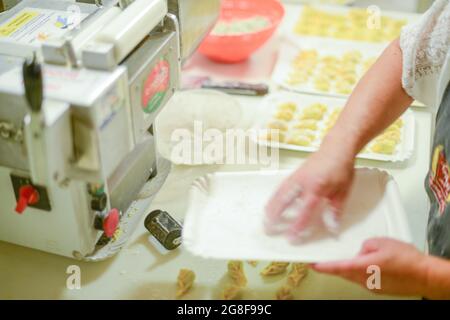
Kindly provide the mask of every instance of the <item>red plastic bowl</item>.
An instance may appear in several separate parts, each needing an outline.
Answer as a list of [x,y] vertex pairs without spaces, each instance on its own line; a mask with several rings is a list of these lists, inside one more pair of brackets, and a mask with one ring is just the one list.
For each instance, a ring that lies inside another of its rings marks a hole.
[[257,32],[235,35],[218,36],[210,34],[204,41],[198,51],[212,60],[223,63],[235,63],[243,61],[249,58],[253,53],[267,42],[273,34],[280,23],[284,15],[284,9],[278,0],[223,0],[220,15],[220,20],[243,19],[250,18],[254,16],[263,16],[270,20],[270,25],[266,28]]

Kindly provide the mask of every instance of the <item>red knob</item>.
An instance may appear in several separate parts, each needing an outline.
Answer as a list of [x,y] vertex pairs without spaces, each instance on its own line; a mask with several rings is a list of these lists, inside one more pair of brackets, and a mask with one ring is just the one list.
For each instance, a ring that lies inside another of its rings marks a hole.
[[17,202],[15,210],[18,214],[22,214],[24,211],[28,206],[28,205],[32,205],[38,203],[39,199],[39,194],[38,192],[33,186],[29,185],[25,185],[19,188],[19,198]]
[[105,235],[109,238],[111,238],[114,234],[117,229],[119,222],[120,218],[120,214],[118,210],[119,209],[112,208],[108,213],[106,217],[104,218],[103,223],[103,228]]

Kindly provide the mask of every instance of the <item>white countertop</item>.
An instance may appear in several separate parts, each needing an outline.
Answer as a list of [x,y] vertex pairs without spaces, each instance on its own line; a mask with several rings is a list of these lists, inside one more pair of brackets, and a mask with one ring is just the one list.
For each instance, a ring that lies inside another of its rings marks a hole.
[[[92,263],[85,263],[5,243],[0,241],[0,299],[22,298],[29,299],[169,299],[175,298],[175,283],[179,268],[189,268],[198,273],[194,288],[184,298],[191,299],[219,298],[221,289],[226,281],[226,262],[200,259],[192,256],[181,247],[173,252],[165,252],[157,250],[142,223],[133,235],[125,248],[116,256],[104,262]],[[414,111],[416,118],[416,148],[411,159],[404,163],[395,164],[371,161],[359,161],[359,165],[379,167],[391,173],[399,186],[403,202],[407,212],[415,244],[420,248],[424,249],[427,217],[427,199],[423,186],[423,182],[427,171],[431,146],[431,130],[432,116],[424,109]],[[278,39],[274,39],[247,62],[232,66],[214,64],[199,55],[195,55],[187,68],[187,74],[208,74],[216,78],[243,79],[258,81],[267,80],[275,62]],[[163,209],[182,221],[187,205],[187,191],[192,180],[199,176],[212,171],[230,171],[256,169],[243,166],[174,167],[166,183],[152,205],[152,209]],[[297,299],[332,298],[346,298],[361,299],[382,297],[373,295],[365,290],[338,278],[311,273],[294,293]],[[280,277],[269,281],[263,281],[257,272],[265,266],[262,262],[255,268],[245,265],[249,283],[243,297],[249,299],[272,299],[277,289],[285,283]],[[66,271],[69,265],[78,265],[81,269],[81,290],[69,290],[66,286],[67,276]],[[299,165],[308,154],[286,151],[282,151],[280,161],[281,168],[293,168]],[[259,98],[240,98],[244,111],[244,117],[250,120],[254,109],[258,107]]]
[[[218,298],[225,279],[226,269],[226,262],[200,259],[192,256],[182,248],[169,253],[160,253],[149,239],[149,233],[141,224],[134,234],[125,248],[115,257],[107,261],[95,263],[85,263],[1,242],[0,247],[0,299],[17,298],[74,299],[170,299],[175,297],[175,282],[179,268],[190,268],[197,273],[197,279],[194,289],[184,298],[189,299]],[[427,170],[430,145],[429,129],[431,121],[431,115],[423,111],[416,111],[417,128],[416,143],[417,148],[412,158],[405,164],[385,164],[377,162],[361,161],[361,165],[372,165],[387,170],[392,174],[399,185],[404,205],[408,214],[415,244],[423,249],[427,216],[427,199],[423,187],[423,181]],[[203,174],[217,170],[246,170],[250,168],[226,166],[224,167],[174,167],[165,185],[158,195],[151,207],[165,210],[178,219],[182,220],[187,207],[187,191],[192,180]],[[333,277],[311,274],[296,292],[296,297],[302,299],[327,298],[380,298],[350,283]],[[244,298],[255,299],[269,299],[274,297],[274,291],[284,283],[279,277],[269,282],[264,282],[257,273],[265,264],[260,263],[256,269],[248,265],[245,266],[249,280],[248,288],[245,292]],[[66,270],[69,265],[78,265],[81,269],[81,290],[67,290],[66,285],[67,275]],[[302,162],[306,154],[282,151],[281,156],[281,167],[286,168],[293,168]],[[246,103],[249,113],[256,103]],[[249,101],[254,99],[243,99]]]

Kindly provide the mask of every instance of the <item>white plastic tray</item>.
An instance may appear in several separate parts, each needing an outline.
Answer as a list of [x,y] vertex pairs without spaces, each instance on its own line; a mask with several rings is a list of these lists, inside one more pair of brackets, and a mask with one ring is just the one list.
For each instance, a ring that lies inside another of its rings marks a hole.
[[352,258],[358,253],[364,240],[374,237],[389,237],[411,243],[409,228],[396,183],[387,173],[376,170],[360,169],[356,173],[355,181],[341,223],[341,231],[336,238],[326,234],[317,234],[312,241],[295,245],[291,244],[284,235],[270,236],[265,233],[263,225],[264,206],[277,187],[288,175],[288,171],[263,172],[218,173],[202,177],[194,181],[191,190],[189,207],[186,215],[183,232],[183,245],[192,253],[203,258],[303,262],[321,262]]
[[[341,98],[292,93],[293,92],[279,92],[270,95],[262,100],[259,110],[260,114],[258,115],[257,120],[254,124],[253,129],[258,130],[266,129],[267,123],[272,119],[274,112],[279,104],[286,102],[296,102],[299,110],[308,106],[314,103],[323,103],[327,105],[329,109],[327,115],[335,108],[340,108],[345,106],[346,100]],[[379,154],[367,152],[358,154],[358,158],[372,160],[393,162],[404,161],[411,157],[414,150],[415,134],[415,121],[413,112],[409,110],[402,115],[403,123],[401,142],[397,148],[397,151],[392,155]],[[321,140],[317,139],[311,146],[300,146],[283,143],[279,143],[273,144],[265,140],[258,138],[257,143],[294,151],[313,152],[317,151],[320,146]],[[323,123],[318,126],[320,131],[323,127]]]

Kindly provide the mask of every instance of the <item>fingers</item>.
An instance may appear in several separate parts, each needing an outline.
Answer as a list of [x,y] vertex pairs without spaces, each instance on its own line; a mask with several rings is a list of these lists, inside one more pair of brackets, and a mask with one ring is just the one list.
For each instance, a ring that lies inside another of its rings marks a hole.
[[[265,208],[265,217],[264,224],[267,233],[274,234],[278,234],[283,229],[277,228],[284,212],[290,207],[295,210],[294,205],[296,200],[301,199],[301,207],[298,214],[298,217],[290,228],[288,234],[291,241],[297,240],[301,237],[306,235],[307,228],[312,221],[313,216],[320,218],[329,231],[335,234],[339,233],[339,221],[347,198],[348,190],[345,188],[340,188],[336,193],[334,185],[318,178],[310,179],[301,172],[298,171],[285,181],[271,198]],[[329,206],[331,211],[324,210],[326,202]],[[303,190],[300,185],[299,180],[305,188]],[[314,230],[309,229],[310,232]],[[319,213],[323,209],[324,211]]]
[[367,267],[372,264],[375,257],[371,255],[367,256],[357,257],[353,259],[335,262],[319,263],[312,265],[313,270],[322,273],[339,276],[354,281],[362,277],[366,277],[367,273]]
[[317,263],[313,265],[312,266],[313,270],[317,271],[317,272],[335,275],[341,276],[342,274],[350,272],[350,271],[355,269],[355,261],[353,260],[346,260],[344,261],[333,262],[321,263]]
[[340,277],[346,279],[350,281],[359,283],[361,278],[365,272],[359,267],[356,261],[352,260],[348,260],[344,261],[325,263],[319,263],[312,266],[312,269],[317,272]]
[[314,194],[308,194],[304,196],[302,205],[299,210],[297,219],[294,222],[290,228],[288,234],[288,238],[292,241],[296,240],[303,235],[302,234],[308,226],[312,219],[318,212],[321,208],[322,198]]
[[284,182],[278,190],[272,197],[269,201],[265,209],[266,213],[266,221],[268,225],[275,223],[279,220],[283,213],[294,201],[294,200],[300,196],[302,190],[301,186],[297,183],[291,181],[291,178]]
[[348,197],[348,191],[346,190],[338,193],[331,197],[330,196],[329,204],[331,208],[337,219],[342,215],[346,201]]
[[374,253],[368,256],[358,257],[352,260],[350,260],[339,262],[323,263],[317,264],[312,267],[315,271],[326,274],[334,275],[352,282],[365,286],[369,275],[368,267],[376,263],[377,258]]
[[330,208],[327,208],[325,212],[323,213],[322,218],[323,223],[327,230],[336,235],[339,233],[340,221],[338,216],[332,209],[330,212]]
[[386,239],[380,238],[374,238],[366,241],[362,244],[361,250],[357,257],[349,260],[339,261],[335,262],[319,263],[312,265],[312,269],[318,272],[338,276],[354,282],[361,283],[367,278],[367,268],[371,265],[380,265],[383,259],[383,255],[380,251]]
[[366,240],[363,244],[360,251],[359,255],[365,255],[379,251],[379,249],[383,246],[385,238],[373,238],[372,239]]
[[338,275],[342,275],[350,273],[360,269],[364,269],[365,270],[367,266],[371,265],[377,258],[377,253],[383,240],[382,238],[371,238],[373,239],[366,240],[361,247],[360,253],[353,259],[334,262],[318,263],[313,265],[312,268],[318,272]]
[[327,230],[337,235],[339,232],[340,222],[344,209],[345,203],[347,199],[348,191],[344,190],[340,191],[326,200],[327,202],[327,208],[322,216],[322,220]]

